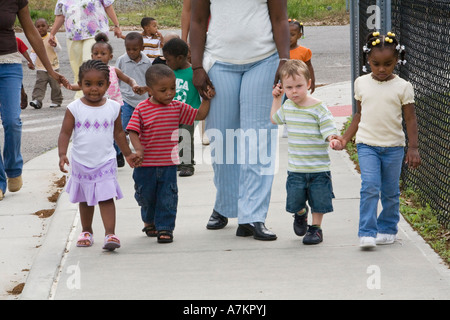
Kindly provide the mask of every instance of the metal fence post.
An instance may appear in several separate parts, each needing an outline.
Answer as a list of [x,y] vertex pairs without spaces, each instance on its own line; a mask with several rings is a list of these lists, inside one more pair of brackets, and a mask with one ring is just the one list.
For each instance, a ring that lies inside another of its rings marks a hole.
[[354,98],[354,83],[355,79],[359,76],[359,40],[360,36],[359,25],[359,0],[353,0],[350,4],[350,33],[351,55],[351,79],[352,101],[352,114],[356,113],[356,102]]

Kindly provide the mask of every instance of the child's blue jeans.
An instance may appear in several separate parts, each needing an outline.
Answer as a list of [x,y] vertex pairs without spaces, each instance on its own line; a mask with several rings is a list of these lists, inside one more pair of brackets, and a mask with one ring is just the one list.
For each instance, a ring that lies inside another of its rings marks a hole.
[[[404,154],[404,147],[377,147],[358,143],[357,148],[358,156],[361,173],[360,210],[360,219],[358,236],[361,237],[365,236],[376,237],[377,233],[390,234],[397,234],[398,229],[397,225],[400,219],[399,206],[399,194],[400,196],[399,182]],[[381,197],[382,211],[377,218],[377,207]]]
[[135,183],[135,198],[141,208],[141,216],[144,223],[152,224],[154,223],[157,230],[173,230],[175,226],[178,198],[177,177],[176,179],[177,169],[177,165],[171,166],[139,167],[134,169],[133,176]]

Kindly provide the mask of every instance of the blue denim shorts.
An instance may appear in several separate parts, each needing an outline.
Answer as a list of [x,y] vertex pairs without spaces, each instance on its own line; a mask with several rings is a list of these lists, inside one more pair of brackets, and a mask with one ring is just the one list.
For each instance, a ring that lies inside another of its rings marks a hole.
[[331,172],[310,173],[289,172],[286,184],[287,196],[286,207],[286,211],[290,213],[297,213],[306,207],[306,201],[311,208],[311,212],[316,213],[327,213],[333,211],[332,199],[334,198],[331,176]]

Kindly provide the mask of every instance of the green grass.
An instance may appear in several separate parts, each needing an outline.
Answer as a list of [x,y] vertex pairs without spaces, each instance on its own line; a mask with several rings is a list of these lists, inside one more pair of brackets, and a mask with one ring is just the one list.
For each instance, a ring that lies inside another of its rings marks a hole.
[[[411,226],[414,230],[418,232],[421,236],[430,246],[443,260],[450,268],[450,230],[444,227],[437,219],[435,214],[428,204],[421,201],[418,192],[409,187],[407,188],[401,187],[400,204],[400,212],[405,219]],[[358,159],[355,141],[354,139],[347,144],[346,149],[351,159],[359,169]],[[349,117],[343,128],[341,133],[344,133],[350,124],[353,117]]]
[[[142,0],[142,3],[133,6],[115,5],[115,10],[121,26],[134,26],[140,30],[140,20],[146,16],[154,17],[158,22],[161,28],[181,28],[181,22],[182,0],[156,0],[154,5],[148,5],[146,0]],[[345,7],[346,0],[288,0],[288,17],[293,18],[306,24],[320,24],[324,25],[331,24],[348,24],[348,14]],[[54,10],[57,0],[29,0],[29,6],[32,19],[43,18],[47,19],[50,25],[54,23]]]

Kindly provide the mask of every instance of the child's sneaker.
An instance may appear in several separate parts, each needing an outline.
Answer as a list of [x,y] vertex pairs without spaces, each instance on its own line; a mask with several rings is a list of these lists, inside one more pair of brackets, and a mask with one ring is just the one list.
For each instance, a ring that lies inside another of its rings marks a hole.
[[322,242],[323,240],[323,235],[322,230],[320,227],[316,226],[309,226],[308,230],[304,238],[303,239],[303,244],[308,244],[306,245],[313,244],[318,244]]
[[364,249],[368,249],[376,247],[376,242],[375,237],[370,237],[362,236],[364,237],[360,237],[360,247]]
[[294,216],[294,221],[293,225],[294,231],[297,236],[303,236],[306,234],[308,226],[307,223],[308,211],[308,207],[305,207],[305,212],[302,214],[295,213]]
[[379,245],[383,245],[390,244],[394,243],[397,238],[396,234],[386,234],[378,233],[376,239],[376,244]]

